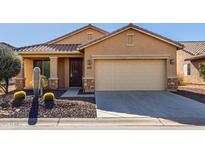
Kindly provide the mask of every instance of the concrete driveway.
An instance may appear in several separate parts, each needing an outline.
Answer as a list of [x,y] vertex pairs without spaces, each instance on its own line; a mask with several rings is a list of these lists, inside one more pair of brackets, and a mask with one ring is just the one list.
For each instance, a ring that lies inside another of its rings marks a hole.
[[141,117],[160,118],[169,120],[184,124],[201,125],[205,125],[205,104],[203,104],[194,100],[181,96],[169,92],[157,91],[152,91],[148,92],[140,91],[108,91],[104,92],[95,92],[97,108],[97,116],[100,117]]

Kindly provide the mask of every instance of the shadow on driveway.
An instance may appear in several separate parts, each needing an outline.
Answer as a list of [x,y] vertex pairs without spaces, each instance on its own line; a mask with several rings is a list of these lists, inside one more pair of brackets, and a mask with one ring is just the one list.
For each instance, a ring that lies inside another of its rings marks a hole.
[[183,90],[179,90],[175,92],[173,92],[173,93],[186,97],[191,98],[189,99],[193,99],[200,102],[200,103],[204,103],[205,105],[205,94],[195,92]]
[[107,112],[105,111],[116,113],[120,118],[120,114],[130,114],[136,117],[142,116],[146,116],[156,118],[161,118],[173,121],[184,124],[197,125],[205,125],[205,105],[197,101],[181,96],[169,92],[161,91],[108,91],[104,92],[103,91],[99,92],[96,92],[96,99],[97,109],[103,110],[103,112]]

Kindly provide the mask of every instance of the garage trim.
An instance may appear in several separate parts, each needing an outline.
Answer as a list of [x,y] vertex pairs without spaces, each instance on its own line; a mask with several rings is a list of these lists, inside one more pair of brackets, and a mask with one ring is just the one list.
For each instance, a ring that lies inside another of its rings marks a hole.
[[92,59],[96,60],[99,59],[103,59],[101,60],[106,59],[114,59],[112,60],[117,59],[170,59],[170,56],[168,55],[163,55],[159,54],[161,55],[92,55]]

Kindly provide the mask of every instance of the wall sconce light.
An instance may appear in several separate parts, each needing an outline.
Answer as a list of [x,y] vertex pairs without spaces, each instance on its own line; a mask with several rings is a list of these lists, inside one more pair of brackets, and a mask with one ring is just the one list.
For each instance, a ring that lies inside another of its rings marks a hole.
[[175,64],[175,60],[174,59],[170,59],[170,64]]
[[91,60],[87,60],[87,65],[91,65]]

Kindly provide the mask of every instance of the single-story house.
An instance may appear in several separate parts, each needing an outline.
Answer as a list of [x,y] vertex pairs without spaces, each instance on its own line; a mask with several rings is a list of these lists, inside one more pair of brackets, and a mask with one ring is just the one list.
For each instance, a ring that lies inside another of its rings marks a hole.
[[184,45],[184,48],[180,50],[177,51],[177,73],[179,80],[181,84],[205,84],[205,83],[204,79],[200,76],[200,66],[201,64],[205,64],[205,41],[186,41],[182,42],[179,42]]
[[177,50],[184,48],[182,44],[137,26],[132,23],[113,32],[109,33],[101,29],[89,24],[89,25],[65,35],[57,38],[46,43],[22,47],[17,49],[18,52],[22,59],[22,64],[23,66],[21,72],[16,79],[16,89],[31,88],[32,72],[33,68],[37,66],[41,68],[41,73],[48,79],[50,88],[55,89],[65,89],[71,87],[82,87],[85,92],[104,91],[110,91],[114,90],[118,91],[125,90],[176,90],[178,85],[176,59]]

